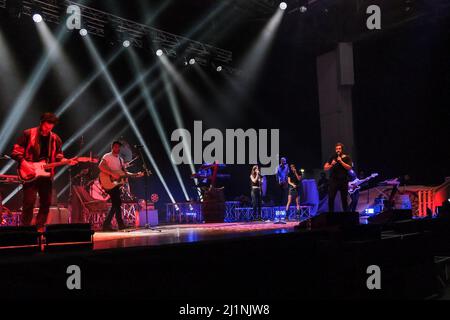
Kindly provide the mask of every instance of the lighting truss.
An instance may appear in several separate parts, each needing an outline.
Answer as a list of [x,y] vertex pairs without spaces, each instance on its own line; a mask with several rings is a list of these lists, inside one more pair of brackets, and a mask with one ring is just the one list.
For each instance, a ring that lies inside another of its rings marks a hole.
[[[220,48],[161,30],[113,15],[109,13],[76,3],[75,1],[67,0],[24,0],[22,4],[23,15],[33,16],[35,9],[42,15],[46,22],[57,24],[63,23],[62,19],[65,15],[65,9],[70,5],[77,5],[81,10],[83,28],[87,30],[89,34],[101,37],[106,37],[105,29],[108,27],[114,30],[119,39],[123,39],[125,34],[132,45],[139,48],[143,48],[145,39],[150,40],[154,47],[163,49],[169,56],[176,57],[178,48],[183,48],[187,54],[198,57],[204,57],[213,56],[216,61],[227,65],[231,63],[233,59],[233,55],[231,51]],[[7,0],[0,0],[0,7],[5,5]]]
[[6,8],[6,0],[0,0],[0,8]]

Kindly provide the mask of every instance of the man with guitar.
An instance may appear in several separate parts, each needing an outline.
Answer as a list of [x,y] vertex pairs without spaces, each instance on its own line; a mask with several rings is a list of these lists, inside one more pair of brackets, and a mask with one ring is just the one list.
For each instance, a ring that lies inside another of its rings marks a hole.
[[361,173],[359,177],[358,176],[353,168],[349,172],[349,179],[348,190],[351,201],[350,206],[349,204],[349,209],[351,212],[355,212],[358,206],[360,190],[363,185],[370,180],[378,176],[378,173],[374,173],[368,177],[365,178]]
[[143,173],[134,174],[126,171],[124,162],[120,155],[122,144],[120,141],[114,141],[111,146],[111,152],[104,155],[99,165],[100,173],[100,182],[103,188],[110,196],[112,205],[103,225],[103,231],[113,231],[111,224],[112,219],[115,215],[119,230],[122,230],[126,228],[122,217],[121,208],[122,204],[120,187],[125,183],[128,177],[142,177]]
[[[30,226],[33,216],[33,211],[37,195],[39,193],[40,207],[36,222],[37,229],[42,229],[45,225],[51,204],[52,194],[52,185],[55,166],[51,164],[60,163],[67,165],[75,165],[79,162],[74,159],[65,159],[62,150],[62,141],[58,135],[52,132],[59,120],[57,116],[52,113],[44,113],[41,117],[39,127],[32,128],[25,130],[15,143],[11,156],[15,160],[19,163],[19,175],[24,182],[23,189],[23,207],[21,221],[23,226]],[[36,174],[36,167],[42,168],[42,174]],[[48,169],[44,166],[48,165]]]

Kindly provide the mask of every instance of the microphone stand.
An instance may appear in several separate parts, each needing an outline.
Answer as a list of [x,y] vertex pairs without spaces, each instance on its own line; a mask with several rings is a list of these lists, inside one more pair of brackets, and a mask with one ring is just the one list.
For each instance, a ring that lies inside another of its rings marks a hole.
[[161,230],[153,227],[148,223],[148,197],[149,185],[148,181],[150,174],[151,176],[151,172],[148,168],[145,158],[144,158],[142,150],[143,146],[139,145],[135,146],[139,153],[139,156],[142,162],[142,166],[144,171],[144,179],[145,177],[144,184],[145,205],[146,221],[146,223],[144,228],[149,230],[161,232]]

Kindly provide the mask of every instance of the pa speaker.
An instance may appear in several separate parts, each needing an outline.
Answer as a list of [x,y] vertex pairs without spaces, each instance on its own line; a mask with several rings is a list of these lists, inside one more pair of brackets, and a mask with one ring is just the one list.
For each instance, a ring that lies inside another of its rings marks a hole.
[[33,246],[38,248],[40,245],[40,234],[35,226],[31,226],[27,227],[0,227],[0,248],[13,247],[18,247]]
[[323,213],[319,215],[312,218],[311,221],[311,228],[314,229],[337,226],[354,226],[359,225],[359,212],[329,212],[327,213]]
[[381,224],[383,225],[392,223],[397,221],[408,220],[412,219],[412,210],[410,209],[393,209],[395,210],[390,210],[384,211],[375,216],[369,218],[368,220],[370,223]]

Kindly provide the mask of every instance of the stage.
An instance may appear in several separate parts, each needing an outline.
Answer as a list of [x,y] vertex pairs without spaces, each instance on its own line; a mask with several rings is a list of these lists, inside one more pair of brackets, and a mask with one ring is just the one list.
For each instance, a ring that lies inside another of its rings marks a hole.
[[126,231],[114,232],[96,232],[94,235],[94,250],[99,250],[121,248],[144,247],[152,247],[171,244],[191,243],[214,240],[236,239],[242,237],[284,233],[293,232],[295,226],[299,224],[298,222],[288,222],[285,224],[276,224],[272,221],[268,222],[248,222],[226,223],[200,224],[187,224],[162,226],[150,229],[131,229]]

